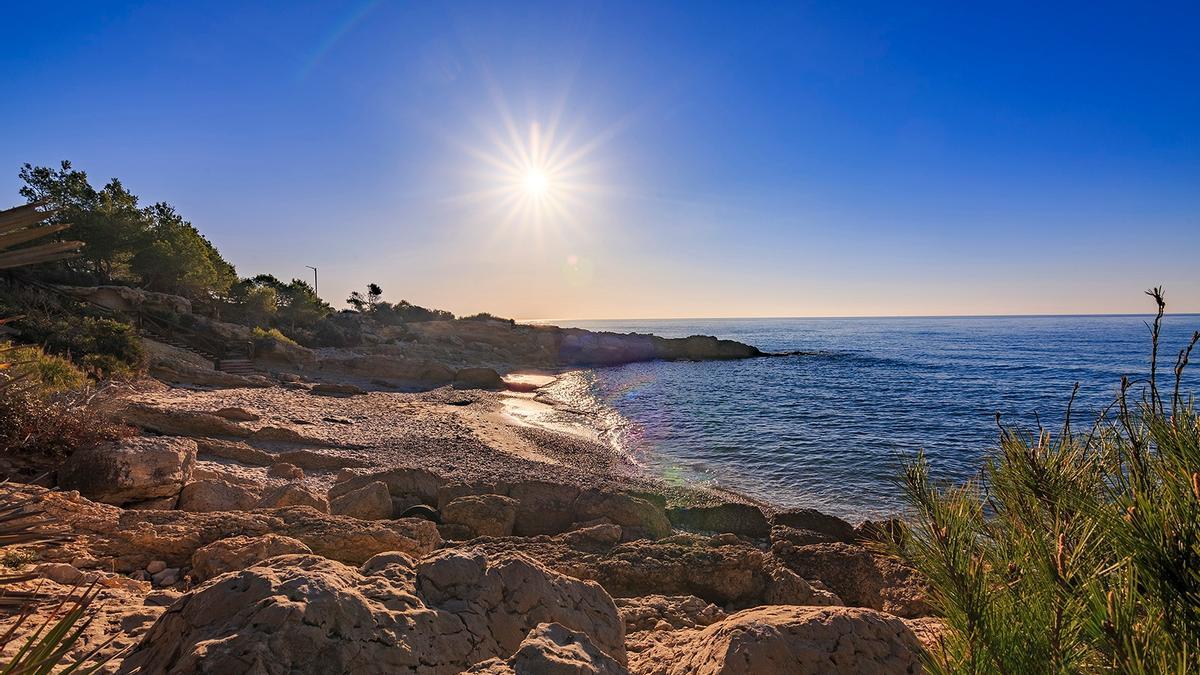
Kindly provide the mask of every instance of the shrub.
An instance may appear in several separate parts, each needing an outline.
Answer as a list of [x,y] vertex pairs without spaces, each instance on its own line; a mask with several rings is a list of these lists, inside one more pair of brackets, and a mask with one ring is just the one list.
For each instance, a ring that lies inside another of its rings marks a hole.
[[23,341],[42,345],[47,352],[63,356],[92,371],[98,378],[128,377],[141,370],[145,364],[145,353],[138,335],[131,325],[111,318],[72,314],[56,314],[34,311],[13,324]]
[[38,385],[27,380],[10,380],[0,382],[0,448],[13,455],[35,459],[65,457],[77,448],[90,447],[102,442],[114,440],[132,435],[133,429],[110,422],[91,405],[90,391],[85,389],[54,392],[42,391]]
[[280,343],[295,346],[300,346],[297,342],[286,335],[276,328],[262,329],[264,328],[254,327],[252,333],[256,342],[274,341]]
[[52,354],[47,354],[40,347],[26,346],[14,346],[0,342],[0,351],[4,352],[5,360],[14,364],[12,370],[15,374],[23,376],[46,392],[60,391],[68,389],[79,389],[87,384],[87,376],[69,360]]
[[465,316],[459,318],[460,321],[494,321],[506,323],[514,326],[517,322],[513,319],[509,319],[497,316],[487,312],[481,312],[473,315]]
[[998,453],[985,463],[979,479],[959,486],[934,486],[922,455],[906,467],[903,482],[914,516],[892,543],[894,551],[927,577],[931,585],[931,601],[943,614],[947,631],[939,647],[927,654],[927,664],[933,672],[1121,672],[1125,673],[1200,672],[1200,421],[1192,400],[1181,394],[1181,378],[1200,336],[1197,332],[1175,361],[1173,394],[1161,397],[1156,370],[1159,332],[1164,304],[1160,289],[1152,290],[1160,312],[1153,324],[1151,372],[1142,400],[1131,403],[1128,378],[1112,408],[1084,433],[1073,432],[1068,421],[1059,434],[1003,429]]

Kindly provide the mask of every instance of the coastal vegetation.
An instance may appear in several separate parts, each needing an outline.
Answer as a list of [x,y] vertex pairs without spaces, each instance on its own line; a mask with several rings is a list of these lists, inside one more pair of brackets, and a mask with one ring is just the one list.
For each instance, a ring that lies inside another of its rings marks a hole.
[[914,513],[892,542],[899,555],[930,581],[930,600],[948,627],[939,644],[926,653],[929,670],[939,673],[1121,672],[1126,673],[1184,673],[1200,671],[1200,416],[1181,384],[1200,331],[1179,351],[1167,384],[1157,374],[1160,332],[1165,303],[1161,289],[1150,290],[1158,311],[1152,326],[1150,373],[1138,398],[1133,380],[1123,379],[1118,399],[1084,431],[1071,427],[1071,410],[1058,433],[1002,427],[998,452],[986,460],[978,480],[946,487],[931,481],[929,464],[921,455],[906,467],[902,482]]

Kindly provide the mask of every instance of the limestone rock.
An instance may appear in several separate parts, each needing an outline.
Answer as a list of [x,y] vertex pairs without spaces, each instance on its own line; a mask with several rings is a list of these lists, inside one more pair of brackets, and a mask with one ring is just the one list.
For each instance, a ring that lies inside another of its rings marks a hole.
[[[90,501],[73,492],[61,493],[27,487],[38,508],[57,521],[72,524],[73,539],[42,553],[48,561],[70,561],[82,555],[107,561],[111,568],[124,574],[143,569],[154,559],[175,567],[187,566],[197,549],[218,540],[238,535],[254,536],[274,533],[298,539],[319,555],[357,565],[379,552],[402,551],[417,556],[424,555],[439,547],[441,540],[434,523],[412,518],[387,521],[368,521],[324,514],[308,507],[295,507],[247,512],[192,513],[181,511],[132,511]],[[0,486],[0,495],[20,488]]]
[[780,563],[767,553],[747,544],[716,545],[706,538],[677,536],[657,541],[641,539],[606,548],[582,544],[569,533],[552,537],[485,539],[473,543],[472,548],[497,556],[520,552],[563,574],[599,582],[612,597],[629,597],[655,594],[670,595],[693,595],[722,606],[747,607],[770,602],[785,602],[793,604],[829,604],[837,599],[804,581],[801,575],[782,573]]
[[568,530],[572,524],[581,520],[574,515],[574,503],[580,492],[578,487],[542,481],[525,481],[513,485],[507,494],[518,502],[517,518],[514,528],[515,533],[522,536],[559,533]]
[[242,571],[227,574],[181,597],[156,623],[122,665],[121,673],[171,672],[176,674],[242,672],[283,673],[395,672],[458,673],[491,658],[507,658],[521,650],[532,630],[537,641],[549,640],[560,647],[581,642],[561,631],[535,630],[541,624],[561,624],[565,629],[589,635],[589,642],[619,664],[625,660],[623,627],[611,599],[595,585],[555,574],[521,557],[493,559],[463,551],[447,551],[416,564],[403,555],[390,555],[360,570],[312,555],[279,556]]
[[576,518],[582,521],[597,519],[605,519],[623,528],[623,537],[635,532],[655,540],[671,534],[671,523],[662,507],[645,499],[622,493],[588,490],[578,496],[574,506]]
[[146,500],[175,497],[191,476],[196,460],[196,443],[188,439],[165,437],[136,437],[75,451],[59,471],[59,486],[67,490],[76,490],[89,498],[106,503],[120,505]]
[[453,385],[456,389],[475,389],[500,390],[506,388],[503,379],[495,369],[474,367],[459,369],[455,375]]
[[279,508],[293,506],[308,506],[324,513],[330,513],[330,505],[326,498],[313,492],[300,483],[288,483],[267,492],[256,504],[256,508]]
[[184,410],[173,406],[157,405],[153,401],[127,402],[115,413],[118,419],[134,426],[161,434],[191,437],[247,437],[251,432],[245,427],[226,419],[207,412]]
[[241,570],[278,555],[311,553],[311,549],[300,541],[291,537],[273,534],[268,534],[255,537],[237,536],[219,540],[196,550],[191,559],[194,577],[199,581],[204,581],[227,572]]
[[924,586],[915,571],[896,562],[874,555],[864,547],[841,543],[831,543],[795,546],[784,540],[772,543],[772,554],[789,568],[807,580],[819,580],[839,596],[848,605],[882,610],[907,618],[928,615],[931,610],[924,600]]
[[704,627],[721,620],[728,616],[722,609],[695,596],[667,596],[655,594],[653,595],[614,599],[625,625],[627,634],[649,630],[662,630],[666,626],[671,630]]
[[221,479],[207,479],[188,483],[183,488],[177,505],[180,510],[194,512],[240,511],[253,509],[260,497],[250,488]]
[[397,468],[383,471],[366,473],[350,472],[339,474],[339,478],[329,490],[329,496],[331,500],[375,482],[383,482],[394,500],[405,507],[419,503],[437,504],[438,491],[443,482],[437,475],[424,469],[408,468]]
[[478,664],[465,672],[492,675],[627,675],[629,671],[594,644],[586,634],[571,630],[557,623],[546,623],[536,626],[521,644],[515,654],[506,661],[492,659]]
[[839,607],[764,606],[743,611],[700,630],[681,631],[673,641],[659,643],[629,655],[632,671],[649,675],[690,675],[696,673],[731,675],[791,675],[798,673],[892,674],[890,673],[920,673],[920,645],[912,632],[901,619],[868,609]]
[[560,535],[561,540],[573,548],[581,550],[608,550],[620,542],[624,537],[622,528],[618,525],[607,523],[599,523],[578,528]]
[[516,500],[500,495],[469,495],[455,499],[442,508],[440,513],[444,524],[465,526],[474,536],[501,537],[511,535],[516,517]]
[[391,519],[393,512],[392,501],[387,484],[380,481],[375,481],[355,490],[348,492],[330,500],[329,508],[331,513],[366,520],[376,520]]
[[304,477],[303,469],[293,464],[286,462],[282,462],[269,466],[267,476],[271,478],[282,478],[292,480],[302,480]]
[[855,530],[849,523],[837,517],[825,514],[813,509],[794,509],[777,513],[771,519],[771,524],[777,526],[783,526],[815,533],[826,536],[826,541],[853,542],[856,538]]
[[726,503],[713,506],[683,507],[668,509],[667,514],[672,524],[685,529],[721,533],[728,533],[755,538],[767,537],[770,533],[770,525],[760,509],[752,505],[736,503]]
[[239,407],[224,407],[213,412],[214,415],[236,422],[246,422],[261,420],[261,415],[255,412]]

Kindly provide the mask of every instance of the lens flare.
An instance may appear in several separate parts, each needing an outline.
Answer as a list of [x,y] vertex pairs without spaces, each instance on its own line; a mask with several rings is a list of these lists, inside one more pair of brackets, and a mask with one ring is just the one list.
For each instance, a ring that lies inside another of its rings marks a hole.
[[471,202],[475,217],[494,228],[493,237],[513,242],[533,240],[544,244],[546,238],[577,240],[580,233],[588,237],[586,225],[602,211],[600,202],[609,191],[594,182],[601,172],[592,154],[611,137],[612,131],[578,142],[576,133],[564,132],[559,128],[560,111],[553,112],[546,127],[535,121],[523,128],[516,122],[498,96],[495,115],[499,125],[481,125],[486,135],[482,142],[472,145],[460,144],[473,159],[471,188],[457,199]]

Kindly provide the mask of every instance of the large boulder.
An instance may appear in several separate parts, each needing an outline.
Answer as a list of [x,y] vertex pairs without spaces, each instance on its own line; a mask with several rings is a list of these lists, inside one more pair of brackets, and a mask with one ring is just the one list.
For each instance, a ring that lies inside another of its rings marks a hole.
[[[491,658],[508,658],[522,650],[529,635],[542,624],[559,624],[565,629],[588,636],[589,642],[618,664],[625,660],[623,627],[611,599],[596,585],[561,576],[520,557],[497,559],[459,551],[449,551],[416,563],[401,554],[388,554],[357,569],[313,555],[278,556],[241,572],[229,573],[182,597],[158,620],[122,666],[121,673],[276,673],[425,672],[433,675],[459,673]],[[566,644],[565,634],[554,631],[552,642]]]
[[506,496],[489,494],[490,495],[467,495],[453,500],[441,509],[440,513],[443,523],[465,527],[474,536],[502,537],[511,535],[516,517],[516,501]]
[[259,495],[251,488],[218,478],[212,478],[188,483],[183,488],[179,496],[178,508],[185,511],[197,512],[242,511],[253,509],[259,500]]
[[926,602],[925,585],[915,570],[882,556],[877,555],[862,546],[842,543],[823,543],[796,546],[786,539],[779,539],[772,542],[772,554],[790,569],[807,580],[818,580],[842,598],[847,605],[871,608],[910,618],[929,615],[932,610]]
[[324,496],[317,494],[300,483],[288,483],[266,492],[257,504],[255,508],[280,508],[292,506],[308,506],[324,513],[330,513],[330,506],[328,501]]
[[444,483],[441,478],[428,470],[416,468],[395,468],[382,471],[362,473],[348,472],[343,476],[329,489],[328,496],[331,502],[342,496],[376,482],[384,483],[394,503],[393,510],[398,513],[409,506],[421,503],[432,505],[437,505],[439,487]]
[[498,372],[490,368],[473,367],[460,369],[456,372],[453,385],[457,389],[475,389],[500,390],[505,388],[504,381]]
[[820,538],[830,542],[853,542],[857,537],[855,530],[849,523],[840,518],[823,513],[814,509],[793,509],[776,513],[771,519],[771,524],[775,526],[782,526],[815,534],[815,538]]
[[302,542],[294,538],[275,534],[268,534],[254,537],[236,536],[219,540],[196,550],[192,557],[193,576],[200,582],[227,572],[244,569],[265,560],[279,555],[311,553],[311,549]]
[[67,490],[76,490],[90,499],[114,505],[126,505],[141,501],[175,497],[190,479],[196,460],[196,443],[190,439],[166,437],[135,437],[75,451],[59,471],[59,486]]
[[594,490],[588,490],[578,496],[574,505],[576,519],[583,522],[598,520],[606,520],[621,526],[627,538],[638,538],[634,534],[654,539],[658,539],[667,536],[671,533],[671,524],[662,506],[642,498],[623,493]]
[[574,504],[581,491],[575,486],[542,481],[525,481],[513,485],[507,494],[518,502],[518,510],[514,533],[523,536],[560,533],[571,529],[571,525],[579,520],[574,514]]
[[770,534],[770,524],[760,509],[753,505],[738,503],[725,503],[712,506],[680,507],[667,510],[667,515],[673,525],[684,529],[720,533],[728,533],[755,538],[764,538]]
[[392,500],[386,484],[380,481],[374,481],[354,490],[331,499],[329,503],[330,512],[336,515],[342,515],[367,520],[379,520],[390,519],[393,514]]
[[886,614],[863,608],[831,607],[765,606],[746,610],[699,630],[687,630],[669,634],[668,639],[654,639],[653,635],[641,634],[632,646],[629,657],[632,671],[649,675],[691,675],[697,673],[728,675],[793,675],[797,673],[908,674],[921,672],[920,643],[903,620]]

